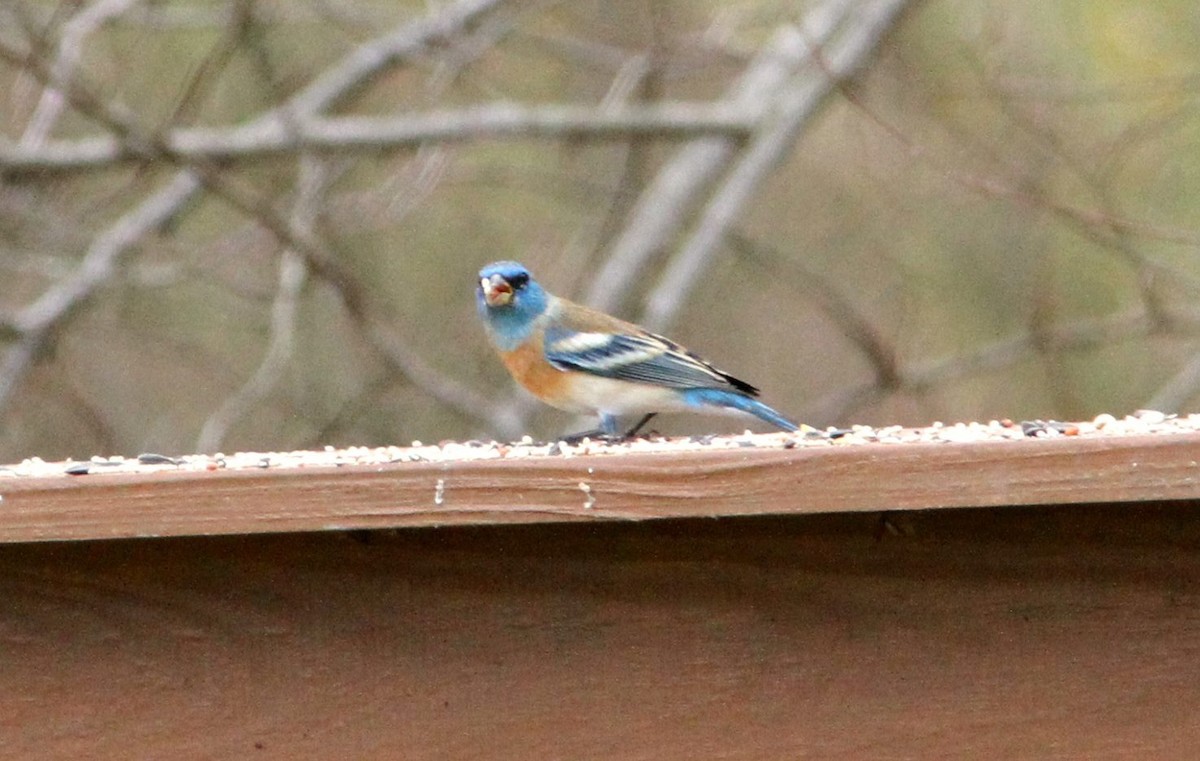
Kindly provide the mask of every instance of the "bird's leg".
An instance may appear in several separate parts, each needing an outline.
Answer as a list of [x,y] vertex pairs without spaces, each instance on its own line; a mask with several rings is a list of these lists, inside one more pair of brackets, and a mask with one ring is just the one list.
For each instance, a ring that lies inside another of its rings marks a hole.
[[610,443],[620,443],[631,439],[658,413],[647,413],[631,428],[623,434],[618,434],[618,421],[615,415],[607,414],[601,414],[600,419],[601,427],[566,436],[561,439],[564,443],[573,445],[577,444],[585,438],[589,438],[604,441]]
[[591,439],[609,441],[615,441],[617,438],[609,434],[602,428],[597,428],[563,436],[560,440],[564,443],[570,445],[574,445],[578,444],[585,439]]
[[625,433],[624,438],[627,439],[633,439],[641,429],[652,419],[658,414],[654,412],[650,412],[645,414],[638,422]]
[[599,421],[601,427],[563,437],[562,442],[574,445],[586,438],[596,439],[610,443],[617,443],[626,439],[617,432],[617,417],[607,413],[601,413]]

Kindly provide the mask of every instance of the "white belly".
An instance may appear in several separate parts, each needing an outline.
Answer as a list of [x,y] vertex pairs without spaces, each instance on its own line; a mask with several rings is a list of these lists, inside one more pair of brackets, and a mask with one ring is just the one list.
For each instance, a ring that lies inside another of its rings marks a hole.
[[579,413],[609,414],[618,416],[695,409],[682,402],[676,390],[596,376],[580,375],[575,378],[573,403],[556,405],[567,411]]

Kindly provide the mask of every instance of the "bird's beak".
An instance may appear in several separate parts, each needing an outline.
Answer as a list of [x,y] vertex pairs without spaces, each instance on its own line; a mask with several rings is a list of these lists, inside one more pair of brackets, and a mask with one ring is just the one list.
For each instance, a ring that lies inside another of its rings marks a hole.
[[481,279],[480,285],[486,304],[490,307],[498,307],[507,305],[512,301],[513,291],[511,285],[500,275],[496,274],[488,278]]

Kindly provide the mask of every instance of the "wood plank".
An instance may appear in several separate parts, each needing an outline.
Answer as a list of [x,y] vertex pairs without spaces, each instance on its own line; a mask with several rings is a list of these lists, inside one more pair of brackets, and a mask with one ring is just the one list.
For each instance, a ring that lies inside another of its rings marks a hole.
[[900,514],[903,533],[878,535],[876,516],[856,515],[376,532],[366,544],[335,534],[11,545],[0,547],[0,757],[18,759],[136,758],[673,759],[890,758],[1191,759],[1200,740],[1200,513],[1186,505],[940,511]]
[[522,523],[899,510],[1025,504],[1112,503],[1200,498],[1200,434],[1042,438],[968,443],[875,444],[825,447],[718,449],[672,454],[638,453],[464,461],[394,463],[369,466],[192,471],[0,479],[0,542],[250,533],[459,524]]

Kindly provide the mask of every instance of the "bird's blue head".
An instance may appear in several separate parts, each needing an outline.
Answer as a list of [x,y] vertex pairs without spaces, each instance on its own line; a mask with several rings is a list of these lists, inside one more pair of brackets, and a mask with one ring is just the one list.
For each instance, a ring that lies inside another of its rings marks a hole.
[[503,261],[489,264],[480,271],[476,295],[477,308],[495,343],[501,350],[511,350],[528,338],[533,328],[534,320],[546,310],[550,298],[546,291],[536,282],[522,264],[511,261]]

